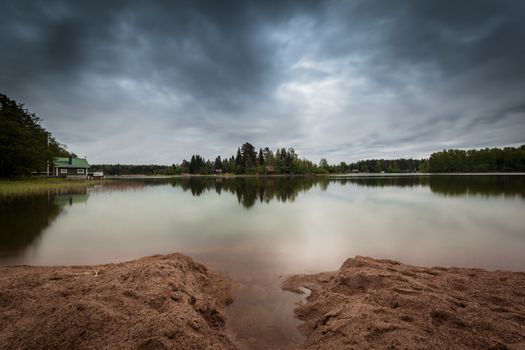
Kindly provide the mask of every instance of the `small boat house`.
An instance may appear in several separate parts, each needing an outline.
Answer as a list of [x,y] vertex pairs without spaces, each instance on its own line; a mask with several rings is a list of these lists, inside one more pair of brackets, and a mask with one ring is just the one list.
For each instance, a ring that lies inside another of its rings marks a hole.
[[58,177],[83,178],[88,178],[88,169],[90,168],[90,164],[88,163],[87,159],[72,157],[55,157],[53,164],[53,174]]

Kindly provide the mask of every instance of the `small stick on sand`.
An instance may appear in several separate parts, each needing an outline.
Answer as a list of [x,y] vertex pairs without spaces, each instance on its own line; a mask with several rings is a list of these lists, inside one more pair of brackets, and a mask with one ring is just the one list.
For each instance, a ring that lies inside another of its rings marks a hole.
[[74,275],[91,275],[93,273],[95,277],[99,275],[98,274],[100,270],[101,269],[93,269],[92,272],[87,272],[73,273],[70,274]]

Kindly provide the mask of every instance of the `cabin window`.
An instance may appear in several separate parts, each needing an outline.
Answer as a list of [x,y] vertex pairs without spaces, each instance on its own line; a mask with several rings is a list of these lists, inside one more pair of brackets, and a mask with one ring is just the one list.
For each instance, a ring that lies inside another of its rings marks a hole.
[[84,174],[84,169],[77,169],[77,174]]
[[62,168],[61,170],[60,168],[60,173],[63,174],[67,174],[67,169],[66,168]]

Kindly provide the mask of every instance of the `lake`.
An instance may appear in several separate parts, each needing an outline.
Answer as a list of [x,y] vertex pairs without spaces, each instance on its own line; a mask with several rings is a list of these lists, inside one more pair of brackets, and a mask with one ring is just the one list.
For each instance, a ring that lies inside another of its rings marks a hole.
[[296,273],[311,273],[337,269],[346,258],[360,255],[398,260],[408,264],[477,267],[490,269],[525,270],[525,175],[431,175],[388,175],[390,176],[235,178],[184,178],[111,180],[83,191],[57,195],[52,193],[0,201],[0,265],[24,264],[47,265],[96,264],[127,260],[154,254],[181,252],[237,280],[233,304],[227,308],[228,330],[247,348],[277,347],[300,342],[304,339],[296,329],[300,322],[293,317],[293,307],[302,297],[280,290],[280,284],[286,276]]

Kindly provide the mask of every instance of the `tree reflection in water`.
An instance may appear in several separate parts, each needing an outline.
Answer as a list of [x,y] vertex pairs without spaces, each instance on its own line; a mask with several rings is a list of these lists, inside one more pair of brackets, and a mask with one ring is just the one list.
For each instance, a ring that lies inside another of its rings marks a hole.
[[428,187],[434,193],[446,196],[480,195],[487,196],[516,196],[525,197],[525,176],[519,175],[506,175],[484,176],[441,175],[423,176],[413,175],[415,176],[363,176],[343,178],[315,177],[244,177],[226,178],[200,177],[178,178],[170,179],[169,183],[174,187],[179,187],[186,191],[190,191],[193,196],[199,196],[208,191],[214,191],[218,194],[226,192],[236,195],[240,204],[246,208],[251,208],[257,203],[268,203],[274,200],[281,202],[293,202],[301,192],[306,192],[317,186],[324,191],[332,184],[345,185],[349,184],[368,187]]
[[58,195],[50,194],[18,197],[0,200],[0,257],[4,257],[17,254],[36,242],[43,231],[53,223],[63,210],[64,206],[87,201],[88,195],[84,189],[83,193],[67,194]]
[[318,185],[325,189],[327,187],[322,185],[329,183],[328,178],[301,177],[245,177],[225,178],[194,177],[190,178],[178,178],[170,180],[170,184],[175,187],[179,187],[186,191],[190,191],[193,196],[199,196],[208,191],[214,191],[219,195],[223,192],[230,193],[236,196],[240,204],[247,209],[253,207],[257,202],[262,203],[268,203],[274,200],[281,202],[293,202],[300,192],[305,192]]
[[258,203],[283,202],[293,202],[301,194],[317,187],[324,192],[331,186],[337,185],[341,186],[348,185],[374,188],[397,187],[414,187],[429,188],[432,193],[444,196],[517,196],[525,199],[525,175],[495,175],[475,176],[471,175],[391,176],[358,176],[342,178],[324,177],[184,177],[177,178],[120,180],[110,181],[85,191],[62,195],[51,194],[16,198],[0,199],[0,257],[10,256],[18,253],[35,243],[44,230],[59,216],[65,206],[87,201],[89,193],[106,192],[140,191],[149,186],[172,186],[196,196],[212,191],[218,194],[230,194],[236,196],[240,205],[248,210]]

